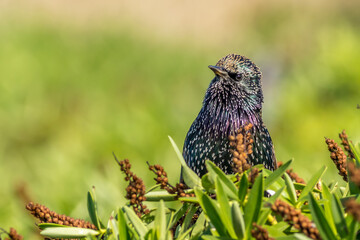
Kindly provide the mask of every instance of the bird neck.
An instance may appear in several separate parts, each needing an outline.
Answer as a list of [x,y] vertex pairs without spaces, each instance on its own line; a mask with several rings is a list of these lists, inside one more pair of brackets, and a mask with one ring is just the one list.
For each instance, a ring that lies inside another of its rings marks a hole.
[[210,131],[213,131],[213,136],[217,136],[223,138],[235,133],[236,130],[248,123],[251,123],[255,126],[259,126],[262,124],[261,109],[261,104],[258,106],[242,101],[232,96],[228,96],[228,98],[223,98],[220,95],[211,97],[207,94],[204,100],[203,106],[200,113],[202,119],[203,127],[204,128]]

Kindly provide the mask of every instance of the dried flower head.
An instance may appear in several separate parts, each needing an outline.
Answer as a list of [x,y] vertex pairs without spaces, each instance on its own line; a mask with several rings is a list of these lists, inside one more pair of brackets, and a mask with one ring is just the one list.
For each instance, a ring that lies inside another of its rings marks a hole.
[[[292,168],[291,168],[287,170],[286,171],[286,172],[293,181],[297,183],[306,184],[306,182],[294,172]],[[278,162],[278,167],[282,166],[283,164],[282,162]]]
[[232,150],[233,159],[232,157],[233,163],[233,168],[234,172],[238,173],[242,173],[247,170],[250,169],[251,165],[247,162],[249,153],[250,154],[252,154],[253,150],[253,140],[251,132],[253,125],[250,123],[245,126],[246,127],[242,127],[236,132],[236,136],[229,136],[230,145],[232,148],[231,152]]
[[248,181],[252,184],[254,184],[256,177],[258,177],[259,173],[259,169],[254,167],[252,167],[248,177]]
[[4,239],[7,240],[23,240],[23,236],[22,236],[19,234],[17,232],[14,228],[10,228],[10,231],[8,232],[5,230],[1,228],[0,229],[0,240],[2,239],[1,236],[3,234],[5,234],[9,237]]
[[351,199],[347,201],[346,200],[345,207],[345,211],[351,215],[353,216],[356,221],[360,222],[360,205],[355,199]]
[[257,240],[274,240],[274,238],[269,237],[269,234],[267,230],[256,223],[255,222],[252,224],[253,228],[251,231],[251,235]]
[[337,143],[333,140],[331,139],[325,138],[325,141],[328,146],[328,148],[330,152],[330,156],[333,161],[335,164],[339,172],[339,176],[340,175],[343,177],[344,181],[348,181],[347,174],[346,165],[347,158],[343,151],[341,147],[339,147]]
[[357,168],[355,164],[353,162],[349,161],[348,164],[348,169],[350,177],[350,179],[356,186],[360,188],[360,168]]
[[53,211],[50,211],[50,209],[43,205],[41,205],[37,203],[30,202],[26,205],[26,209],[29,210],[32,215],[38,219],[39,219],[40,223],[54,223],[66,226],[69,226],[83,228],[87,228],[97,230],[97,228],[92,224],[91,223],[81,219],[75,219],[71,217],[67,216],[63,214],[61,215]]
[[151,164],[147,163],[150,167],[148,168],[156,174],[156,178],[154,178],[154,179],[161,189],[165,189],[168,193],[173,194],[177,194],[177,197],[195,197],[194,193],[184,193],[187,188],[187,186],[183,183],[177,183],[175,187],[171,185],[168,181],[167,174],[163,167],[162,166],[158,164],[154,165],[150,165]]
[[115,159],[119,165],[122,172],[126,175],[124,180],[129,182],[129,183],[126,189],[127,195],[126,193],[126,198],[130,200],[130,204],[137,215],[140,217],[144,214],[148,214],[150,211],[146,208],[148,207],[142,203],[146,200],[145,193],[145,186],[143,180],[135,175],[131,170],[131,165],[128,159],[126,159],[122,161],[118,161],[118,160],[114,154]]
[[347,134],[346,133],[344,129],[339,135],[339,136],[342,141],[342,143],[341,143],[344,147],[345,150],[348,154],[348,156],[350,159],[354,159],[355,158],[354,154],[351,149],[350,146]]
[[272,206],[272,211],[278,214],[282,217],[283,217],[283,220],[287,222],[291,225],[298,229],[302,232],[309,237],[313,239],[321,239],[320,235],[318,230],[310,220],[305,216],[301,214],[301,210],[300,209],[296,209],[290,205],[283,201],[279,199],[278,198]]

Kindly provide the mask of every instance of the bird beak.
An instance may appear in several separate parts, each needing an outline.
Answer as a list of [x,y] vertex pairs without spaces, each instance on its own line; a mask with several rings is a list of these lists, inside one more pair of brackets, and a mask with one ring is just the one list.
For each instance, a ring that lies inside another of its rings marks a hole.
[[222,68],[217,66],[210,65],[208,66],[217,76],[221,76],[225,77],[223,76],[227,75],[227,72],[222,69]]

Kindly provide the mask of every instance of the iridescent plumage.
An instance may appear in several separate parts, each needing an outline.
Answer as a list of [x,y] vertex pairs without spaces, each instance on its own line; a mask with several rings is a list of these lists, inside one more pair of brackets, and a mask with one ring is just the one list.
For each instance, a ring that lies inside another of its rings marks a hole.
[[263,97],[261,86],[261,73],[259,68],[249,59],[240,55],[230,54],[219,60],[216,66],[209,66],[210,69],[214,71],[215,77],[211,82],[205,95],[202,108],[197,117],[191,126],[184,143],[183,154],[185,160],[189,167],[193,170],[200,176],[206,173],[205,162],[208,159],[212,161],[226,173],[232,173],[232,156],[228,137],[235,134],[235,131],[249,123],[253,124],[252,134],[254,139],[253,152],[249,157],[249,163],[253,165],[262,163],[267,169],[274,170],[276,167],[276,160],[272,141],[268,131],[263,123],[261,109],[262,109]]

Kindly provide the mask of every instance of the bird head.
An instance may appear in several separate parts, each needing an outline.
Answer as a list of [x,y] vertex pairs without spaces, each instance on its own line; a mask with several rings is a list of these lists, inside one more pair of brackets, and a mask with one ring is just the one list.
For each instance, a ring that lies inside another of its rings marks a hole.
[[261,108],[263,97],[261,85],[261,77],[262,75],[259,68],[248,58],[240,55],[229,54],[218,61],[215,66],[211,65],[209,67],[215,74],[215,78],[211,83],[209,89],[214,95],[220,95],[223,100],[237,101],[244,107],[257,108]]

